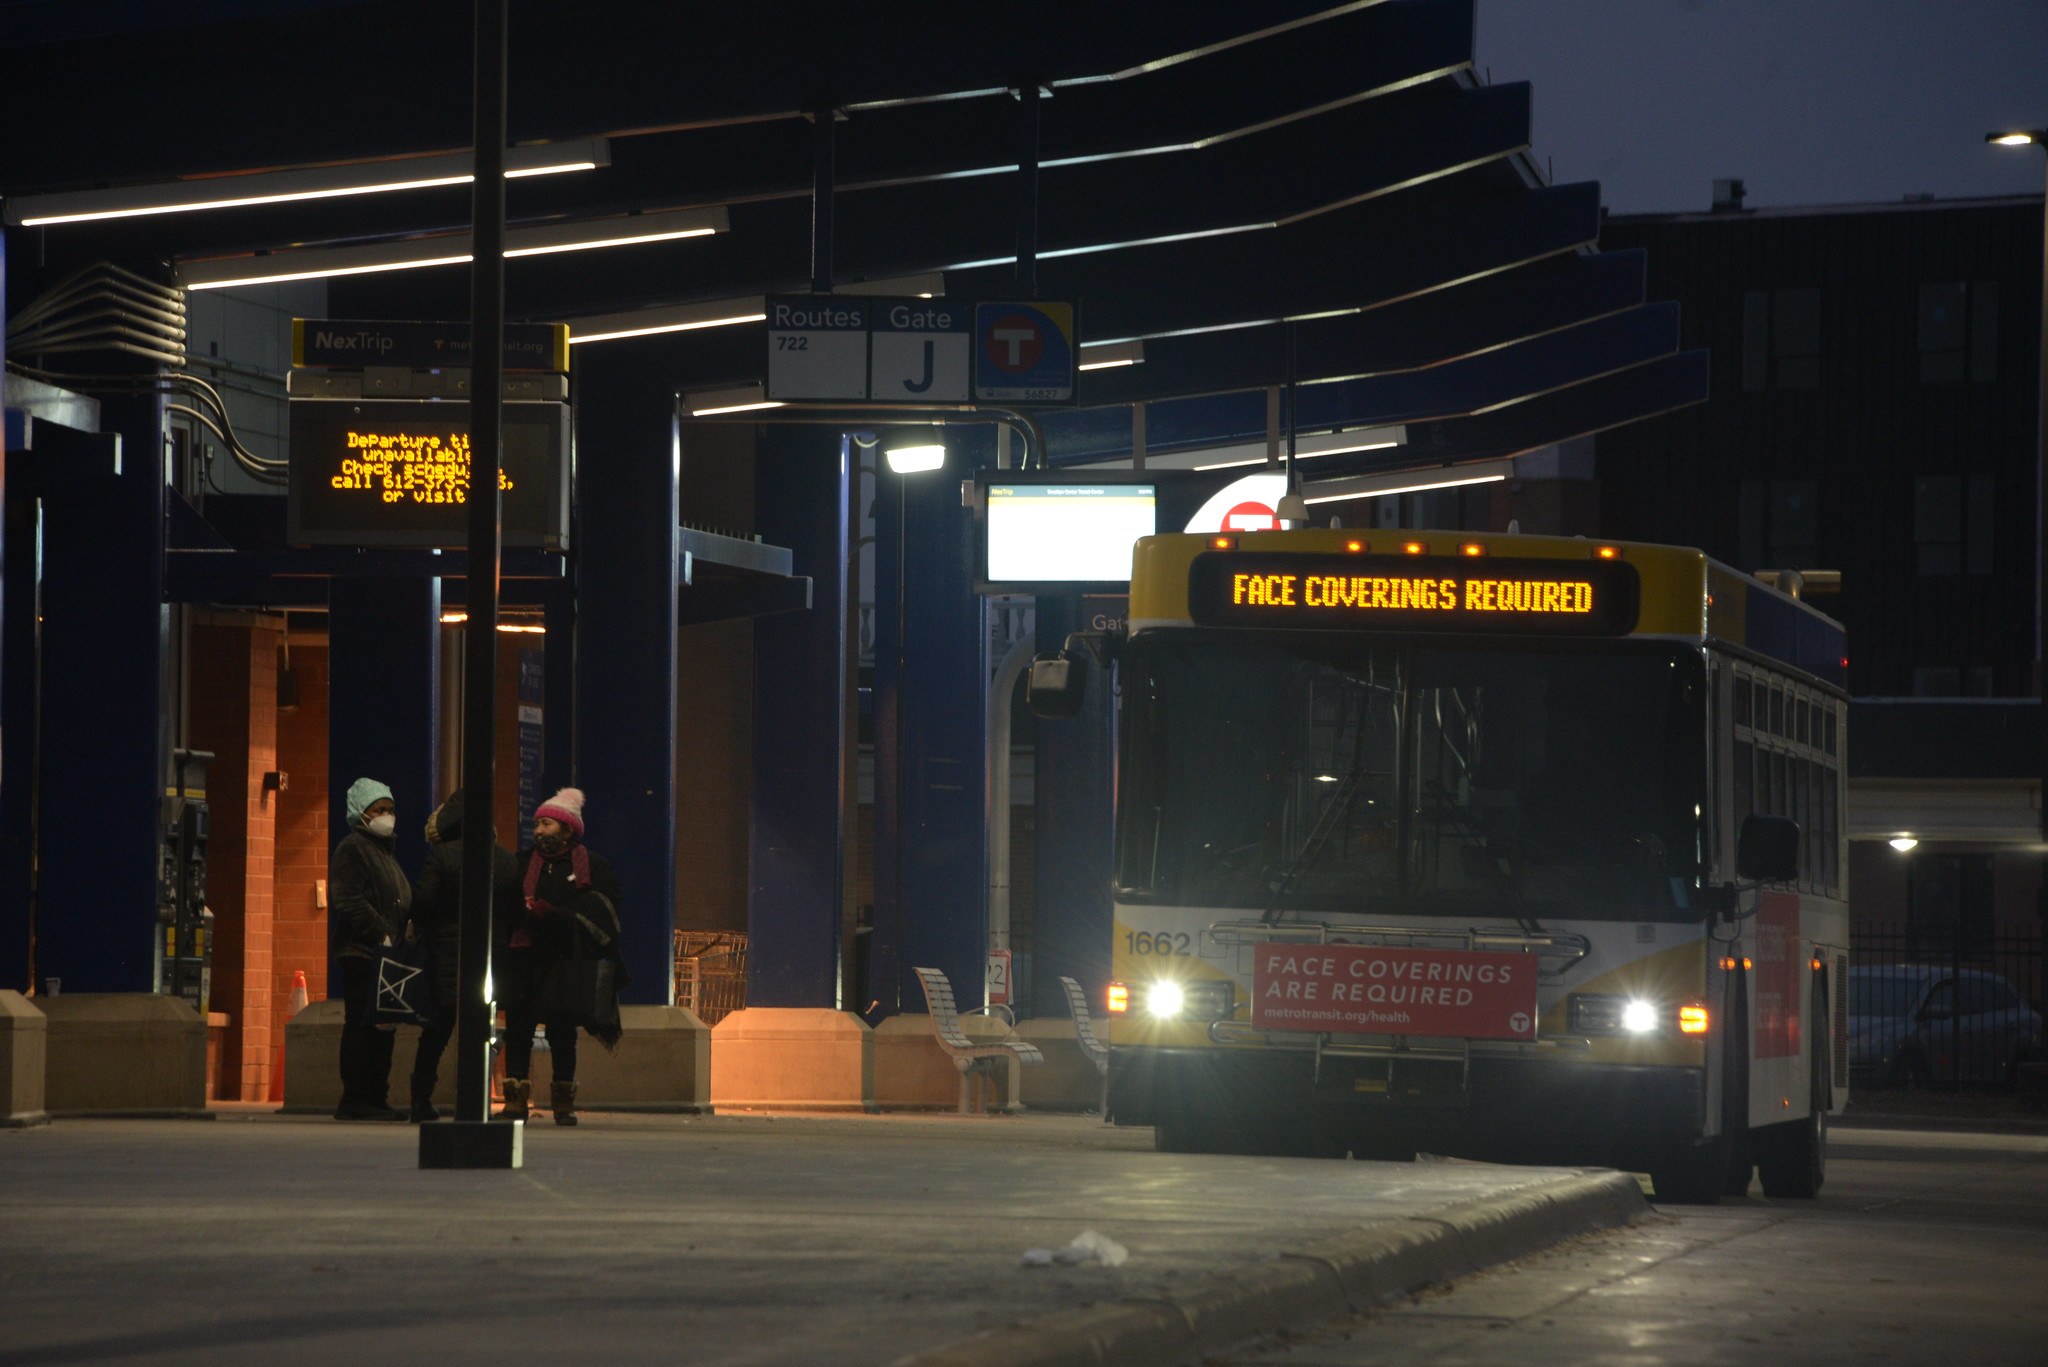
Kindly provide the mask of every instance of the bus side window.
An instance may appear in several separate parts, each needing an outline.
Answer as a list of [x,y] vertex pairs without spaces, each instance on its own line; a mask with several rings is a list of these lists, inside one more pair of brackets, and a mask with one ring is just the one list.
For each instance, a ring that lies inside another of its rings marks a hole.
[[1754,747],[1750,741],[1738,739],[1734,745],[1733,795],[1735,828],[1739,831],[1744,820],[1755,811],[1753,766],[1754,762]]

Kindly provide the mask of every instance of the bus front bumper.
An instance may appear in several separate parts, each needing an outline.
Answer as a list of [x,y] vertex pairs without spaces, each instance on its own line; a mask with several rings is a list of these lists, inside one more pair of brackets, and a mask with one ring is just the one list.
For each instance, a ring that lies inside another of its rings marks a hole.
[[1595,1063],[1577,1060],[1474,1056],[1467,1071],[1454,1064],[1419,1060],[1395,1063],[1326,1056],[1318,1066],[1313,1054],[1272,1050],[1140,1048],[1111,1050],[1110,1116],[1119,1125],[1151,1125],[1175,1108],[1244,1107],[1263,1116],[1298,1112],[1305,1125],[1319,1112],[1344,1114],[1385,1133],[1411,1136],[1424,1148],[1471,1157],[1644,1168],[1653,1156],[1700,1137],[1705,1115],[1703,1075],[1699,1068]]

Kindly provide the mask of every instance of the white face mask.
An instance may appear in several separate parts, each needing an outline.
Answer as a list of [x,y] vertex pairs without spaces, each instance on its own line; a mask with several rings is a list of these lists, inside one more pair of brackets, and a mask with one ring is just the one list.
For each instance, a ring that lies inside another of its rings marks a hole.
[[391,837],[395,830],[395,814],[387,813],[369,819],[365,824],[365,829],[371,834],[385,838]]

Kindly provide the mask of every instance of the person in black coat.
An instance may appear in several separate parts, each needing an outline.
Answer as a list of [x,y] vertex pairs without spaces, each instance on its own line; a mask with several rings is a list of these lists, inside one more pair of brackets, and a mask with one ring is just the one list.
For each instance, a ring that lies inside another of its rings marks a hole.
[[[457,790],[428,820],[429,855],[417,887],[406,933],[409,942],[425,943],[435,1007],[431,1021],[423,1027],[410,1082],[411,1122],[422,1123],[440,1119],[432,1100],[441,1058],[457,1024],[459,1004],[460,893],[466,833],[463,791]],[[491,839],[492,925],[510,917],[521,905],[517,862],[511,852],[495,844],[494,833],[485,827],[485,838]]]
[[583,792],[567,787],[536,809],[534,847],[519,856],[522,896],[515,914],[502,925],[503,952],[493,960],[505,968],[494,976],[506,1017],[504,1104],[502,1119],[526,1119],[531,1101],[530,1065],[536,1025],[545,1025],[552,1066],[551,1106],[557,1125],[575,1125],[576,1066],[579,1027],[591,1028],[608,1047],[619,1037],[615,1010],[606,1022],[566,1016],[554,1003],[558,969],[572,959],[608,959],[613,963],[616,990],[627,983],[620,955],[619,885],[607,861],[584,845]]
[[339,1062],[343,1092],[334,1117],[341,1120],[398,1120],[404,1116],[387,1104],[394,1035],[390,1028],[379,1028],[372,1020],[379,956],[403,931],[411,901],[412,889],[393,853],[394,801],[390,788],[377,780],[359,777],[347,790],[346,813],[349,831],[332,853],[328,874],[330,947],[342,971],[344,1010]]

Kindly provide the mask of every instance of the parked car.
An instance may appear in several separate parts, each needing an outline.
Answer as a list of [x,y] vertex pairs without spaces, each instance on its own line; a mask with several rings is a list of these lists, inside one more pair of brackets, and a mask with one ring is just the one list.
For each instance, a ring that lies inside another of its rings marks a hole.
[[1955,1082],[2012,1084],[2020,1064],[2042,1045],[2042,1021],[2009,980],[1995,973],[1935,965],[1902,964],[1850,968],[1849,1055],[1853,1081],[1908,1086]]

